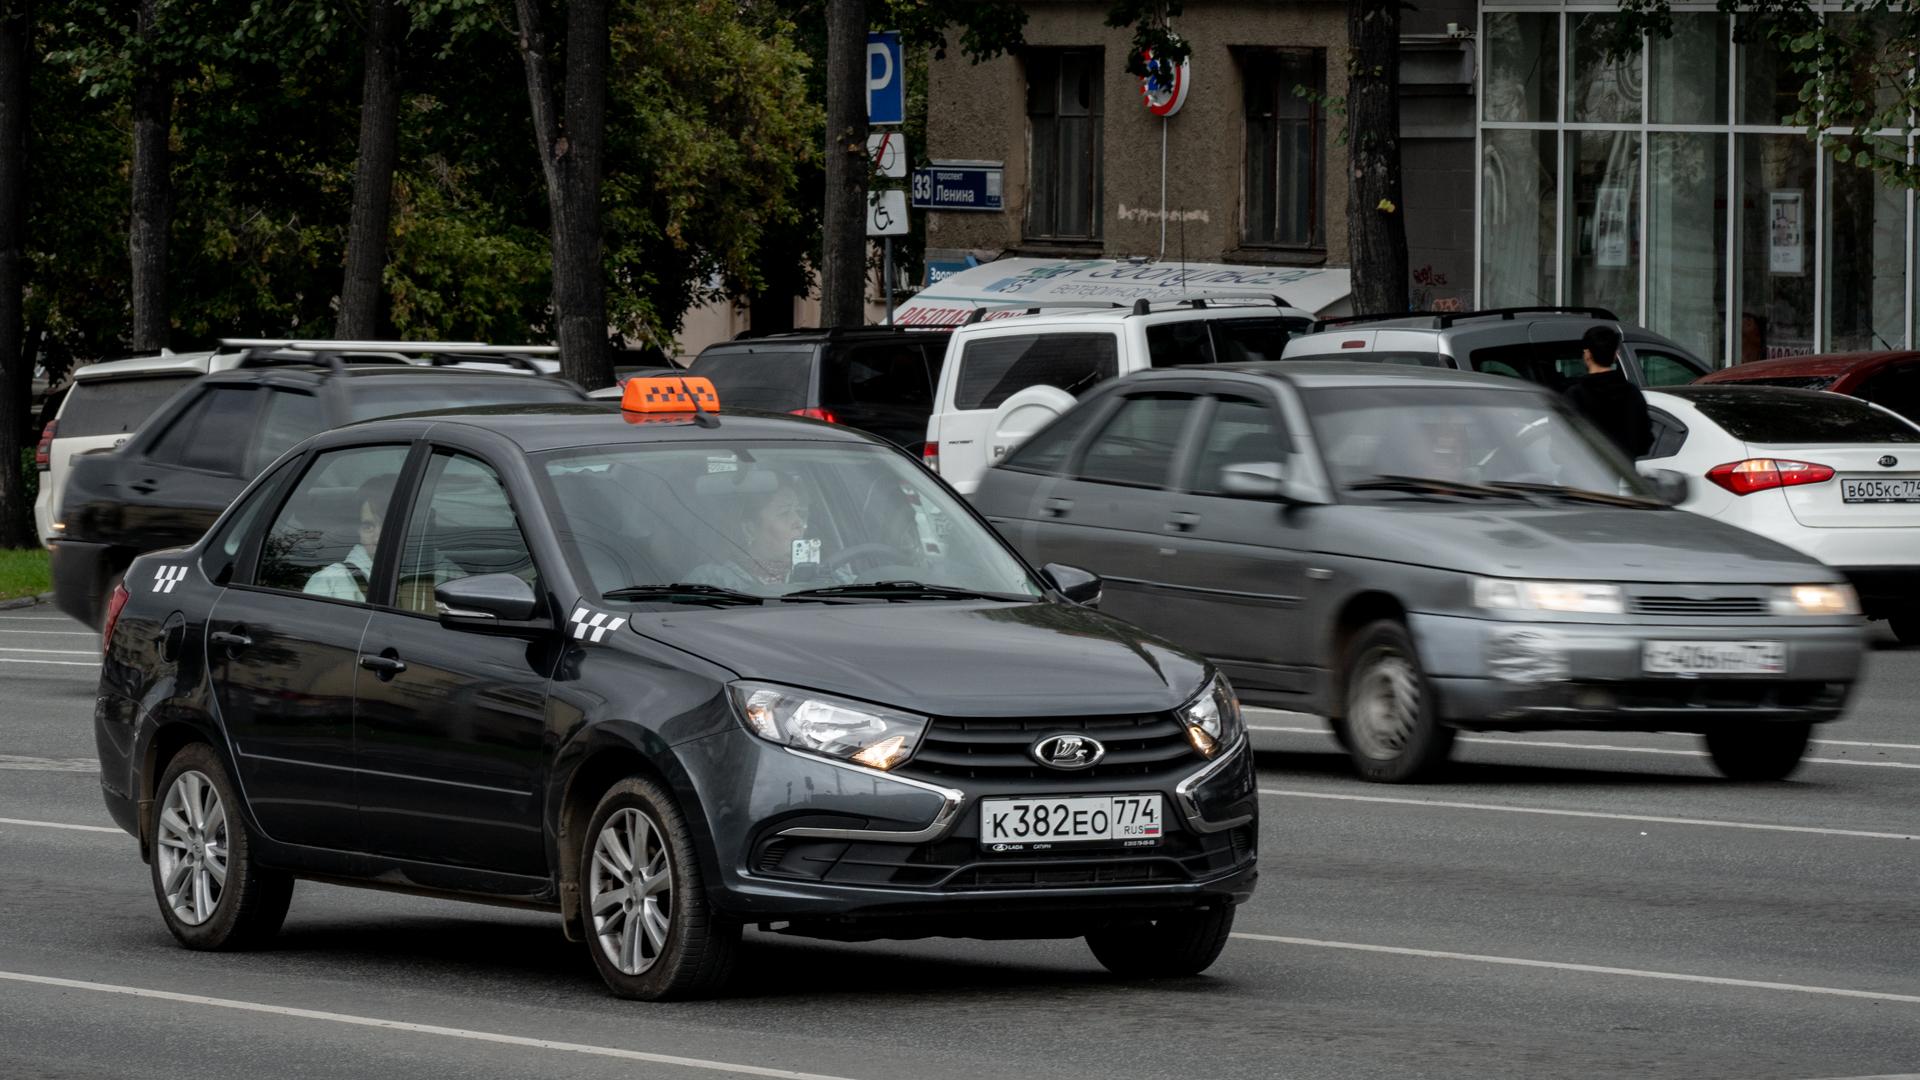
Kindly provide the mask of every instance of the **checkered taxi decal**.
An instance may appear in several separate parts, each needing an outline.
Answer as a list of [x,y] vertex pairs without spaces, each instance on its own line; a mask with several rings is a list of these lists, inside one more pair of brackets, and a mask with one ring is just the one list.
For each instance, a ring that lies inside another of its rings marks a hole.
[[570,619],[575,640],[589,641],[593,643],[600,643],[608,632],[617,630],[627,622],[625,618],[602,612],[596,612],[583,606],[575,609]]

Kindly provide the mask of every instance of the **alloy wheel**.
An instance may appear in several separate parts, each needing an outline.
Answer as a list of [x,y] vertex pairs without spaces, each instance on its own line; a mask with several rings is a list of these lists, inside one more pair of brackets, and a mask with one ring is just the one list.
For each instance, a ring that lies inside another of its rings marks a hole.
[[227,883],[229,845],[227,812],[210,778],[195,770],[181,773],[169,788],[157,822],[155,850],[165,901],[174,916],[184,924],[195,927],[212,918]]
[[1360,677],[1350,712],[1351,731],[1359,749],[1369,757],[1382,760],[1396,757],[1405,751],[1414,732],[1421,709],[1421,693],[1417,674],[1407,657],[1390,652],[1374,657]]
[[623,808],[608,818],[595,839],[589,882],[589,904],[599,948],[618,971],[631,976],[648,971],[666,951],[673,910],[673,877],[667,839],[652,817],[637,809]]

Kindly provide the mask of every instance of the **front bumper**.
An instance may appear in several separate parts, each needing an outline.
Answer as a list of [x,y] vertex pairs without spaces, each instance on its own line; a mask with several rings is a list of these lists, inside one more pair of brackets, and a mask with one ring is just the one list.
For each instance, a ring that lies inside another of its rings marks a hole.
[[[1574,728],[1703,732],[1726,726],[1770,721],[1823,722],[1839,718],[1860,669],[1864,634],[1858,622],[1819,625],[1518,622],[1417,614],[1408,620],[1424,667],[1439,696],[1442,719],[1457,727],[1485,730],[1545,730]],[[1644,644],[1653,641],[1780,641],[1786,648],[1786,671],[1776,675],[1675,676],[1647,674],[1642,666]]]
[[[716,905],[735,918],[764,924],[785,923],[792,932],[845,939],[939,936],[999,938],[1074,936],[1155,913],[1241,903],[1250,897],[1256,876],[1257,803],[1251,750],[1244,739],[1237,748],[1211,762],[1196,758],[1160,775],[1091,779],[1063,773],[1058,780],[932,781],[844,765],[771,745],[743,732],[723,733],[682,749],[711,759],[690,768],[691,776],[715,778],[698,793],[707,815],[719,877],[710,891]],[[993,796],[1162,794],[1165,833],[1156,847],[997,854],[981,849],[979,800]]]

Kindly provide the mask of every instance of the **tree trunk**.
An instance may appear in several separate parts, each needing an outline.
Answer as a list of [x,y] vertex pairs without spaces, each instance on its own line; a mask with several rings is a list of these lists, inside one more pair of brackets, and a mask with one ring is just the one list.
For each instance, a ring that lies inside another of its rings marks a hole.
[[[131,217],[128,243],[131,264],[132,332],[131,347],[137,351],[159,350],[169,343],[169,321],[166,294],[171,191],[169,146],[172,97],[171,73],[149,56],[138,60],[132,90],[133,147],[131,169]],[[155,37],[158,0],[141,0],[138,15],[139,36],[146,43]]]
[[0,548],[30,547],[35,542],[22,462],[32,365],[23,340],[26,273],[25,244],[28,175],[29,103],[32,17],[31,0],[0,0]]
[[399,96],[398,48],[404,11],[397,0],[369,0],[365,33],[362,106],[357,163],[336,338],[364,340],[379,338],[384,297],[383,273],[387,255],[393,176],[396,167]]
[[1357,313],[1405,312],[1409,307],[1409,266],[1402,197],[1399,138],[1400,121],[1397,96],[1401,0],[1348,0],[1350,60],[1347,105],[1351,176],[1348,218],[1349,256],[1352,269],[1352,309]]
[[543,18],[542,0],[515,0],[520,48],[528,82],[531,111],[549,197],[552,239],[553,299],[562,375],[591,390],[613,384],[603,269],[601,197],[609,57],[608,0],[572,0],[567,6],[564,99],[556,99],[550,45]]
[[826,193],[822,219],[823,253],[821,280],[822,306],[821,321],[823,326],[859,326],[865,324],[867,178],[866,141],[866,92],[867,72],[865,0],[827,0],[827,129],[825,161]]

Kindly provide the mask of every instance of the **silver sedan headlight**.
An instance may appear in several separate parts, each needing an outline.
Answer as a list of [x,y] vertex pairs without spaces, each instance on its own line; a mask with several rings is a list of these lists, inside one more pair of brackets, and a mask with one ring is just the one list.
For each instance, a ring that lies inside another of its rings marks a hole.
[[1841,616],[1862,614],[1856,590],[1849,584],[1823,584],[1798,585],[1776,588],[1773,592],[1771,603],[1772,613],[1778,616]]
[[1176,710],[1194,747],[1203,755],[1210,758],[1236,745],[1245,732],[1244,723],[1237,698],[1225,677],[1216,673],[1194,699]]
[[1591,614],[1623,614],[1625,610],[1625,594],[1620,585],[1608,583],[1568,581],[1530,581],[1496,578],[1479,578],[1474,581],[1473,598],[1474,606],[1488,611],[1534,611]]
[[819,693],[772,684],[743,681],[729,684],[733,705],[749,730],[765,740],[793,748],[886,771],[911,757],[929,722],[926,717]]

